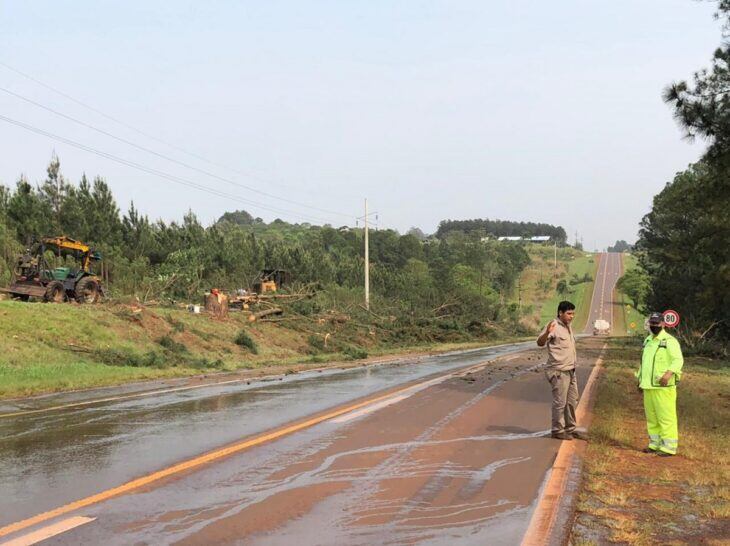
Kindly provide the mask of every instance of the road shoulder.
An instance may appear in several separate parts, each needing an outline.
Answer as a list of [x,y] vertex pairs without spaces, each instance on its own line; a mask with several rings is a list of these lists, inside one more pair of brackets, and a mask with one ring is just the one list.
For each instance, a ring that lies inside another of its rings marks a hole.
[[647,442],[641,394],[636,392],[633,373],[640,351],[639,343],[633,338],[610,339],[604,364],[605,370],[598,384],[591,439],[584,456],[582,479],[571,537],[571,544],[584,545],[612,543],[649,544],[727,544],[730,539],[730,430],[730,362],[694,357],[687,358],[684,377],[678,392],[678,412],[680,424],[680,445],[678,457],[663,458],[641,452]]

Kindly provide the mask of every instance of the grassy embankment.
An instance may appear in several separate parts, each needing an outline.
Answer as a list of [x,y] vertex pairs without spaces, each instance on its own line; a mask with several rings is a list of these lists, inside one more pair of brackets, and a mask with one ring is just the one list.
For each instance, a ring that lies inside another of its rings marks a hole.
[[[645,317],[631,303],[627,296],[617,289],[614,293],[615,310],[613,314],[615,323],[612,329],[613,335],[635,335],[644,333],[644,325]],[[637,259],[629,253],[623,253],[623,273],[638,267]]]
[[[559,249],[557,274],[553,274],[552,278],[544,272],[554,271],[553,262],[553,250],[549,249],[549,256],[531,256],[537,271],[542,277],[537,276],[531,271],[526,272],[528,279],[526,284],[532,288],[528,293],[535,303],[537,326],[541,327],[554,318],[558,304],[561,300],[568,299],[576,305],[576,317],[574,321],[576,331],[582,331],[588,318],[589,309],[599,260],[596,255],[580,252],[570,248]],[[566,280],[568,291],[561,294],[557,292],[557,285],[560,280]],[[586,275],[590,277],[590,281],[571,284],[571,280],[583,279]]]
[[670,459],[640,452],[647,443],[642,397],[636,388],[633,374],[640,356],[639,338],[612,338],[604,363],[605,369],[599,382],[590,441],[585,456],[584,477],[571,544],[581,546],[615,543],[636,545],[671,544],[730,544],[730,385],[730,362],[696,357],[687,357],[684,376],[678,388],[678,411],[680,427],[679,455]]
[[[538,245],[528,245],[527,250],[532,262],[521,275],[519,289],[526,316],[524,320],[528,325],[536,330],[554,318],[559,301],[566,299],[573,301],[577,307],[576,325],[578,331],[582,330],[586,322],[598,261],[595,256],[569,247],[557,249],[557,270],[555,266],[554,248]],[[568,286],[568,292],[564,294],[557,293],[557,284],[563,278]],[[588,273],[592,280],[571,285],[570,281],[576,276],[581,279]]]
[[[297,328],[262,322],[250,324],[242,313],[231,313],[227,319],[217,320],[203,314],[196,316],[183,309],[116,304],[87,306],[0,301],[0,330],[5,333],[0,339],[0,398],[111,385],[140,380],[186,376],[207,373],[244,370],[252,374],[294,372],[328,363],[416,351],[449,350],[494,344],[513,340],[497,332],[485,339],[468,342],[426,341],[415,346],[380,343],[362,325],[341,326],[319,319]],[[332,332],[329,345],[323,347],[323,337],[315,330]]]

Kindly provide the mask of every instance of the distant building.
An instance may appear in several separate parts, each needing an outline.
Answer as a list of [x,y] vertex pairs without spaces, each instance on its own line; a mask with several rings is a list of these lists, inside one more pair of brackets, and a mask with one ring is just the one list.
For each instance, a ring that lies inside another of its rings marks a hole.
[[[551,236],[534,236],[530,237],[510,236],[501,236],[497,238],[498,241],[509,242],[523,242],[542,243],[546,243],[551,240]],[[483,243],[488,238],[482,238]]]

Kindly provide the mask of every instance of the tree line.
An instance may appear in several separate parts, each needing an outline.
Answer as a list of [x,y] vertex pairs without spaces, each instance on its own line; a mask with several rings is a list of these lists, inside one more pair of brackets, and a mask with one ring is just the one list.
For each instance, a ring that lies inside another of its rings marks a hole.
[[523,222],[483,219],[470,219],[468,220],[444,220],[440,222],[436,234],[436,238],[442,238],[453,232],[457,232],[469,234],[476,234],[487,237],[515,236],[519,237],[548,236],[563,247],[567,241],[567,236],[563,227],[544,223]]
[[[0,264],[0,281],[9,282],[14,261],[23,248],[39,237],[62,234],[91,244],[102,253],[109,293],[114,296],[134,296],[142,300],[198,301],[203,291],[213,288],[233,289],[250,287],[261,270],[279,268],[290,272],[296,286],[307,285],[321,291],[332,291],[353,301],[362,301],[364,276],[363,229],[288,223],[278,219],[268,223],[244,211],[227,212],[215,224],[204,227],[191,210],[179,221],[152,220],[132,205],[122,213],[107,182],[98,176],[90,180],[84,175],[76,184],[62,176],[59,157],[54,156],[48,165],[46,179],[34,185],[21,175],[13,189],[0,185],[0,242],[4,254]],[[518,320],[518,310],[507,303],[520,274],[530,261],[524,247],[481,240],[478,233],[454,231],[442,234],[439,239],[420,237],[418,233],[400,234],[393,230],[370,231],[371,285],[374,299],[396,316],[432,316],[447,313],[460,322]]]
[[[726,352],[730,331],[730,204],[730,62],[730,43],[725,39],[712,56],[710,67],[696,72],[692,80],[673,83],[665,90],[664,99],[673,109],[673,113],[689,139],[702,138],[708,142],[708,147],[701,160],[675,176],[654,199],[651,211],[642,219],[636,248],[646,277],[645,306],[651,310],[676,309],[682,316],[684,332],[689,343],[712,343]],[[730,1],[724,0],[718,2],[717,18],[724,23],[724,30],[730,29]]]

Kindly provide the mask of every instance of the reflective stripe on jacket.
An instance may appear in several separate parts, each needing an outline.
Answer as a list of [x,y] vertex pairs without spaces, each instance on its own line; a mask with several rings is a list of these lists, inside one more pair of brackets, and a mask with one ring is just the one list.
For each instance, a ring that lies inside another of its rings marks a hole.
[[641,389],[652,389],[663,388],[659,381],[666,371],[670,371],[674,373],[669,381],[667,387],[674,387],[681,377],[683,362],[683,357],[679,343],[675,337],[663,330],[657,336],[649,335],[644,341],[641,365],[635,375],[638,380],[638,384]]

